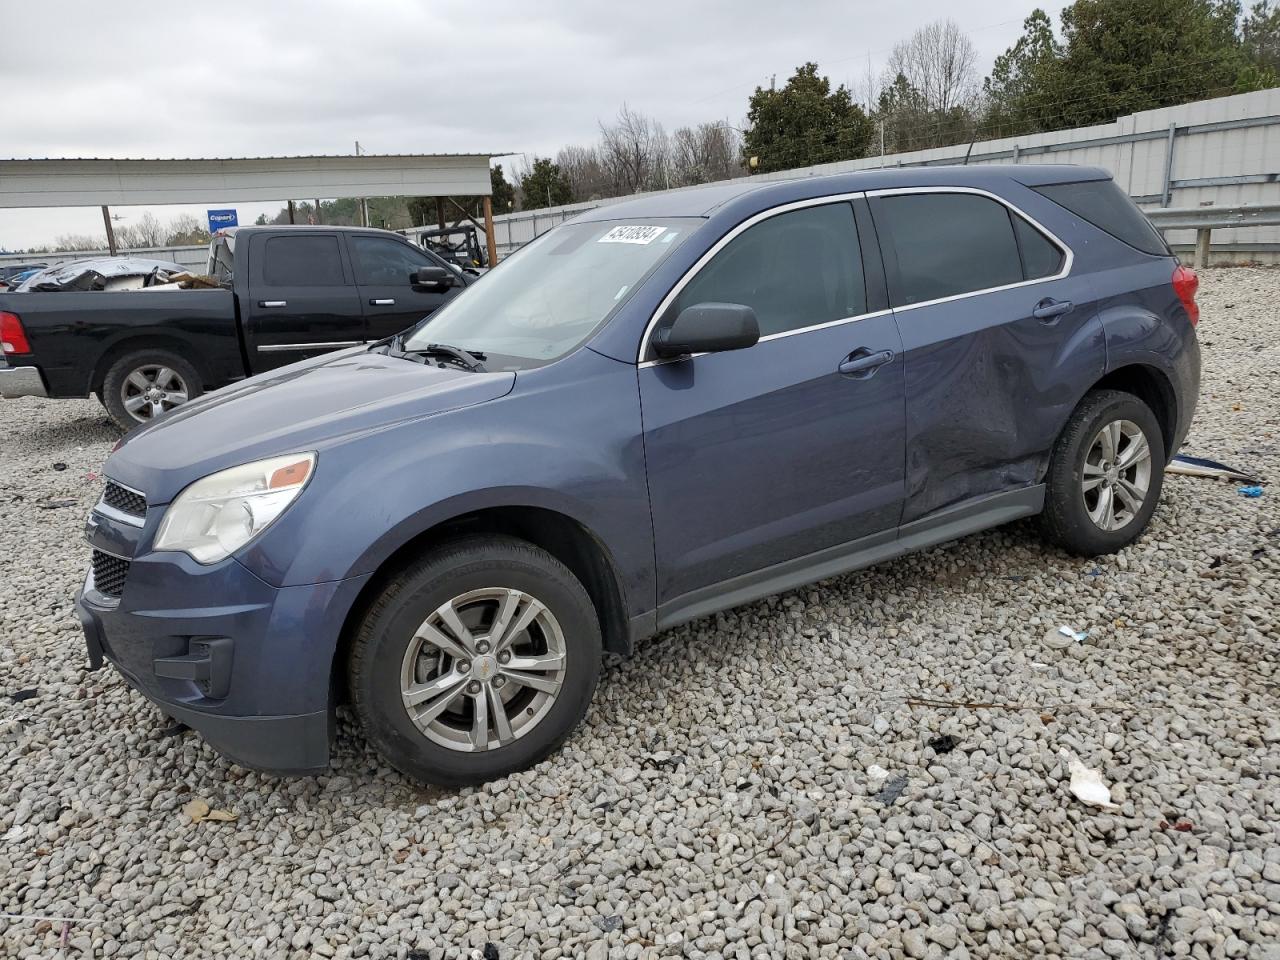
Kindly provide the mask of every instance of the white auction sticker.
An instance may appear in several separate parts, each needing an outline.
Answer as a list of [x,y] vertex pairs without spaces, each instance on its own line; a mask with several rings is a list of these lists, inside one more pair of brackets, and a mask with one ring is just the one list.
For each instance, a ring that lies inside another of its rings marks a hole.
[[597,241],[601,243],[626,243],[647,245],[663,234],[667,228],[660,226],[634,225],[616,226],[610,230]]

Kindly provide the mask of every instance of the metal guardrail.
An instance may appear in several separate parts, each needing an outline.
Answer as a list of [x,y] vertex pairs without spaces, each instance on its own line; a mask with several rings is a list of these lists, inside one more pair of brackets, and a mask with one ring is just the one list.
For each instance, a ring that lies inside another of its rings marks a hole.
[[1247,204],[1235,206],[1206,206],[1190,208],[1166,208],[1145,210],[1146,215],[1159,230],[1194,229],[1196,233],[1194,265],[1197,269],[1207,265],[1212,229],[1280,225],[1280,203],[1274,204]]

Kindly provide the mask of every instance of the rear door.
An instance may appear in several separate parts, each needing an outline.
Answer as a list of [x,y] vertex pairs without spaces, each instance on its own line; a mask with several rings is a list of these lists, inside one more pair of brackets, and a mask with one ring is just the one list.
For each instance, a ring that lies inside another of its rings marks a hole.
[[328,351],[360,344],[367,339],[364,317],[354,279],[344,258],[338,232],[304,232],[250,236],[250,263],[249,296],[241,305],[249,361],[252,372],[257,373]]
[[367,234],[351,234],[346,238],[370,341],[379,340],[404,330],[429,315],[461,289],[462,279],[458,278],[457,285],[443,291],[414,285],[413,278],[419,269],[430,266],[444,267],[454,276],[456,270],[403,240]]
[[1044,457],[1077,400],[1080,386],[1102,375],[1106,348],[1090,279],[1072,272],[1073,255],[1065,244],[1011,204],[988,192],[964,188],[915,188],[868,195],[884,256],[891,301],[903,342],[907,407],[905,524],[966,499],[1036,484]]

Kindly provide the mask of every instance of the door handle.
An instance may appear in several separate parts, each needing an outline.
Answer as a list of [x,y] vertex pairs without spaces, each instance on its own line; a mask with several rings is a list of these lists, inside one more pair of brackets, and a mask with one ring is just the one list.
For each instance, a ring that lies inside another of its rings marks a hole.
[[258,300],[258,306],[262,308],[282,308],[287,306],[287,301],[283,300]]
[[370,305],[379,306],[393,306],[396,302],[394,298],[376,298],[368,300]]
[[845,376],[864,379],[869,377],[882,366],[894,359],[894,352],[890,350],[885,350],[877,352],[867,352],[865,348],[860,348],[849,355],[838,365],[838,372]]
[[1045,298],[1040,301],[1032,311],[1034,317],[1044,321],[1052,321],[1064,315],[1073,309],[1073,302],[1065,300],[1055,300],[1051,298]]

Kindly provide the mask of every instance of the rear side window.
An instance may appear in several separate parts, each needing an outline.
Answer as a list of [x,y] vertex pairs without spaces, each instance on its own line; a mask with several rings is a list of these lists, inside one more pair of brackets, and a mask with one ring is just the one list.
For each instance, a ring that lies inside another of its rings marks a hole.
[[337,237],[331,236],[279,236],[268,238],[265,246],[263,275],[265,284],[279,286],[340,286],[345,285]]
[[891,292],[894,306],[902,306],[1022,282],[1023,268],[1009,213],[1004,205],[984,196],[961,193],[919,193],[885,196],[873,201],[873,214],[883,239],[885,235],[897,262],[897,280]]
[[1112,180],[1087,181],[1046,185],[1032,188],[1112,236],[1141,251],[1156,256],[1170,256],[1169,248],[1160,234],[1121,188]]
[[725,246],[681,291],[669,316],[675,317],[685,307],[705,302],[723,302],[747,305],[755,310],[762,336],[866,314],[866,293],[858,238],[851,205],[842,202],[804,208],[776,215],[751,226]]
[[1041,232],[1020,216],[1010,212],[1014,227],[1015,234],[1023,264],[1025,279],[1030,280],[1052,276],[1060,270],[1063,258],[1063,252]]

